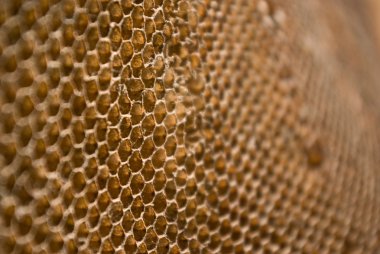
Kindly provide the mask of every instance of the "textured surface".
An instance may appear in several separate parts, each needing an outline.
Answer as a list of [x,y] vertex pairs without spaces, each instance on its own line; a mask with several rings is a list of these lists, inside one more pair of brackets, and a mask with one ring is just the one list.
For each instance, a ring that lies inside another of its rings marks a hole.
[[298,1],[230,0],[222,1],[200,0],[64,0],[0,1],[0,233],[1,253],[349,253],[380,253],[380,127],[379,27],[372,9],[375,1]]

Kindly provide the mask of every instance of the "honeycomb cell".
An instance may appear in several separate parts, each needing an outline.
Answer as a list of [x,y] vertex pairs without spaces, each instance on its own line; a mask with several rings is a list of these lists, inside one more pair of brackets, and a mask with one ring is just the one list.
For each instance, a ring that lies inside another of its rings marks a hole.
[[104,192],[100,194],[98,200],[98,206],[101,211],[105,211],[109,205],[111,201],[109,196],[107,192]]
[[133,200],[131,207],[132,214],[133,214],[135,218],[139,218],[141,215],[144,209],[144,205],[141,197],[139,196]]
[[27,234],[30,230],[32,226],[33,221],[30,215],[24,215],[19,219],[18,224],[18,229],[20,234],[23,235]]
[[73,186],[73,187],[76,192],[80,192],[85,188],[86,182],[86,181],[85,177],[82,172],[78,172],[74,173],[72,178]]
[[[110,155],[108,146],[105,144],[100,147],[99,147],[98,151],[98,155],[97,155],[99,159],[101,164],[106,164],[107,157],[109,160],[107,164],[109,165],[107,166],[111,166],[111,171],[113,170],[112,168],[112,164],[110,164],[112,159],[113,158],[109,158],[109,156]],[[107,170],[109,171],[109,167]],[[115,147],[112,148],[115,149]]]
[[98,195],[98,189],[95,182],[90,182],[86,187],[86,200],[91,203],[95,201]]
[[167,225],[167,222],[164,216],[158,216],[154,225],[154,227],[158,235],[161,235],[165,233]]
[[119,180],[122,185],[126,185],[129,181],[131,174],[131,172],[128,166],[126,165],[122,165],[124,166],[121,166],[118,172],[118,176]]
[[49,222],[53,225],[58,225],[62,219],[63,217],[63,208],[59,205],[57,205],[50,208],[51,210],[50,218]]
[[158,240],[157,233],[156,235],[155,231],[151,228],[147,230],[147,235],[146,233],[145,239],[147,243],[146,245],[148,250],[151,250],[155,248]]
[[119,196],[121,189],[121,187],[119,181],[117,177],[112,177],[108,179],[108,184],[107,182],[108,187],[107,189],[110,195],[113,199],[115,199]]
[[115,77],[119,76],[122,69],[123,64],[122,59],[120,55],[115,55],[112,60],[112,62],[113,76]]
[[138,241],[142,240],[146,233],[146,229],[143,221],[142,220],[138,220],[134,223],[133,230],[134,236],[137,241]]
[[154,20],[156,27],[156,29],[161,30],[163,29],[163,26],[165,22],[164,21],[164,13],[163,15],[162,11],[160,11],[155,15]]
[[131,118],[132,125],[136,125],[137,124],[143,119],[144,115],[144,109],[141,103],[133,103],[130,112],[132,120]]
[[97,173],[98,169],[98,166],[96,160],[94,158],[90,158],[92,159],[89,159],[87,165],[85,169],[85,173],[88,178],[90,179],[94,177]]
[[154,129],[155,125],[154,116],[152,115],[147,115],[143,120],[141,124],[144,132],[144,135],[148,135],[152,133]]
[[103,118],[102,118],[98,120],[96,128],[96,136],[97,140],[102,141],[104,141],[106,139],[107,127],[107,123],[105,119]]
[[133,199],[132,194],[132,192],[130,188],[124,188],[121,194],[121,199],[124,206],[125,207],[129,207]]
[[144,62],[143,58],[141,54],[134,54],[131,61],[131,65],[133,72],[134,77],[136,77],[136,78],[141,76],[142,69],[144,66]]
[[162,193],[160,193],[156,195],[153,202],[154,206],[154,210],[158,213],[159,213],[163,212],[166,208],[166,206],[167,204],[165,195]]
[[144,11],[142,7],[140,6],[135,6],[132,11],[131,15],[133,22],[133,27],[136,28],[142,28],[144,24]]
[[19,103],[19,107],[18,105],[20,115],[24,117],[28,116],[34,109],[34,104],[32,100],[29,96],[25,96]]
[[133,145],[132,146],[133,149],[137,149],[141,147],[143,141],[144,135],[143,137],[143,132],[141,128],[142,127],[137,126],[133,128],[131,132],[130,138]]
[[[133,100],[137,100],[141,99],[141,97],[144,87],[144,85],[140,79],[133,79],[128,81],[127,82],[127,89],[129,98]],[[142,66],[142,62],[140,62],[139,66]],[[136,60],[136,61],[140,61],[137,57]]]
[[86,200],[83,196],[76,201],[75,208],[75,212],[76,218],[84,218],[82,217],[86,216],[88,209],[88,205]]
[[113,2],[109,5],[108,9],[110,14],[110,18],[112,22],[114,22],[119,23],[121,20],[123,16],[123,13],[122,8],[119,2]]
[[111,241],[108,239],[106,239],[104,243],[102,245],[101,249],[101,253],[107,254],[110,253],[114,253],[115,251]]
[[83,222],[79,224],[77,231],[77,236],[79,240],[87,238],[87,237],[89,233],[88,228],[86,224],[86,223]]
[[146,161],[144,164],[142,171],[142,173],[141,171],[143,178],[144,176],[145,181],[148,181],[152,179],[154,175],[154,168],[151,162],[152,161]]
[[118,106],[117,107],[116,105],[112,107],[109,112],[108,119],[111,123],[111,125],[115,126],[116,125],[119,123],[121,116],[120,117],[120,112]]
[[152,154],[155,148],[155,146],[153,140],[149,138],[145,140],[141,148],[141,152],[142,158],[149,158]]
[[62,249],[64,243],[62,237],[59,233],[54,233],[49,236],[49,250],[53,252],[57,252]]
[[34,241],[37,243],[41,243],[46,239],[50,232],[49,229],[48,225],[46,223],[42,223],[36,227],[36,229],[34,237]]
[[6,56],[4,56],[4,60],[5,59],[3,63],[2,68],[4,68],[5,71],[9,72],[13,72],[15,71],[17,67],[17,62],[16,57],[13,53],[12,55]]
[[120,225],[116,225],[113,230],[111,237],[112,243],[113,241],[114,246],[120,246],[121,244],[124,240],[124,233],[122,227]]
[[112,223],[111,219],[107,216],[105,216],[100,220],[99,231],[99,232],[102,237],[107,236],[110,232],[112,228]]
[[166,139],[167,131],[166,133],[166,128],[163,126],[157,126],[154,131],[153,134],[153,139],[156,146],[158,147],[164,144]]
[[65,53],[67,54],[62,55],[60,60],[62,64],[62,68],[61,69],[63,76],[68,76],[71,72],[73,69],[73,58],[71,54]]
[[177,142],[174,136],[169,136],[166,141],[164,146],[166,151],[167,156],[169,156],[169,157],[174,155],[176,150],[177,144]]
[[134,195],[140,193],[144,186],[144,180],[140,174],[136,174],[138,175],[134,175],[131,180],[131,189]]
[[27,244],[24,244],[20,246],[18,247],[20,247],[20,251],[23,253],[32,253],[33,248],[31,244],[29,243],[25,243]]
[[111,72],[110,68],[106,67],[105,67],[101,69],[99,74],[98,75],[98,83],[101,90],[104,90],[108,88],[111,80]]
[[131,17],[129,16],[128,16],[124,18],[121,25],[121,28],[123,39],[130,39],[132,35],[133,31],[133,21]]
[[133,47],[135,51],[139,51],[144,47],[145,43],[145,36],[143,32],[144,31],[139,30],[135,30],[132,36],[132,41]]
[[107,141],[109,150],[113,151],[113,150],[117,149],[117,148],[119,144],[121,139],[120,134],[118,130],[119,129],[114,128],[112,129],[110,129],[107,135]]
[[87,140],[85,144],[84,150],[87,154],[91,154],[95,153],[96,150],[98,146],[97,143],[96,138],[94,134],[90,134],[87,138]]
[[[149,88],[153,87],[154,83],[155,74],[154,73],[154,68],[150,67],[143,69],[142,76],[144,82],[147,88]],[[154,48],[152,44],[146,44],[142,52],[142,54],[144,62],[148,63],[154,61],[156,54],[154,50]],[[149,36],[149,34],[146,35]]]
[[137,251],[137,246],[136,241],[133,236],[128,236],[125,241],[124,249],[126,253],[135,253],[136,249]]
[[173,133],[176,129],[177,123],[177,116],[176,118],[175,114],[169,114],[171,115],[167,115],[164,121],[164,124],[169,133]]
[[161,149],[163,148],[159,149],[155,152],[154,153],[152,157],[152,161],[153,165],[156,169],[162,168],[165,162],[166,158],[166,154],[165,149]]
[[89,246],[90,250],[94,251],[98,251],[100,247],[101,243],[101,237],[98,232],[95,232],[91,234],[89,238]]
[[146,226],[150,226],[154,224],[156,216],[155,213],[154,208],[151,206],[145,206],[143,217],[144,222]]

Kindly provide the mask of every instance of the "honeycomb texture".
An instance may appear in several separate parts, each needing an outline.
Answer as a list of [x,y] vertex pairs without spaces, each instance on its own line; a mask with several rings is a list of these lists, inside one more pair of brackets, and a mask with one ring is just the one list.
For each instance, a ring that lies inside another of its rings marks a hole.
[[369,1],[235,0],[0,0],[0,180],[0,241],[2,253],[327,253],[380,253],[380,105],[379,48],[372,33],[378,26],[366,18],[371,8]]

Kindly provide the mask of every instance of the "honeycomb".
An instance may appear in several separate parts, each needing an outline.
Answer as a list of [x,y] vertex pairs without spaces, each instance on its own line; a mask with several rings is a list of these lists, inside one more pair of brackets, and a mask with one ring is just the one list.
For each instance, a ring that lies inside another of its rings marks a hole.
[[204,0],[0,0],[0,162],[0,253],[205,253],[380,253],[380,122],[379,79],[380,53],[366,18],[370,3],[353,1]]

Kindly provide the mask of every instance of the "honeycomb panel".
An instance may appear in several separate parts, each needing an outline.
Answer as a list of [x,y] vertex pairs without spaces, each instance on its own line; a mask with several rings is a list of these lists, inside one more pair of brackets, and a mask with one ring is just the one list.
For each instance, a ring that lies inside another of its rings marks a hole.
[[380,164],[379,109],[375,94],[379,89],[376,71],[375,46],[366,44],[371,39],[359,22],[364,17],[351,14],[354,7],[340,1],[325,4],[315,1],[181,0],[2,0],[0,6],[0,192],[0,238],[2,253],[307,253],[377,253],[380,249],[380,175],[376,167]]

